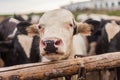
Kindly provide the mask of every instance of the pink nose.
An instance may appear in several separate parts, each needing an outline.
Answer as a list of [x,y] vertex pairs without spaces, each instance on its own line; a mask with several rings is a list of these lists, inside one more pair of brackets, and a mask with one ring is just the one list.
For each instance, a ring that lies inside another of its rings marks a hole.
[[46,52],[51,53],[56,52],[58,49],[62,44],[62,40],[58,38],[47,38],[41,41],[41,47],[43,47]]

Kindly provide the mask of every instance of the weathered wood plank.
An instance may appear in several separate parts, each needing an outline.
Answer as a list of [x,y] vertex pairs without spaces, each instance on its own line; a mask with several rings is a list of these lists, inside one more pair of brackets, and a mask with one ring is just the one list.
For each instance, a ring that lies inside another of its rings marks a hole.
[[0,78],[2,78],[4,80],[33,80],[43,79],[48,77],[50,78],[54,78],[63,76],[67,75],[76,74],[78,71],[79,67],[82,67],[81,63],[83,63],[84,64],[87,71],[100,70],[98,69],[110,68],[118,66],[120,66],[120,52],[116,52],[114,53],[109,53],[101,55],[92,56],[81,58],[74,59],[68,60],[63,60],[54,62],[44,63],[40,63],[28,64],[13,66],[12,67],[0,68]]

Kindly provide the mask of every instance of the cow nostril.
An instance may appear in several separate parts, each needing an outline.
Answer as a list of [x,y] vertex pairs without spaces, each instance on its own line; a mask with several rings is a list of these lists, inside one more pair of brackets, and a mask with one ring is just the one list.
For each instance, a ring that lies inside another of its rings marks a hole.
[[45,41],[41,41],[42,45],[45,46],[46,45]]
[[50,46],[55,44],[53,40],[42,40],[41,43],[41,45],[46,47],[49,46]]
[[57,40],[55,43],[55,45],[60,45],[62,41],[61,40]]

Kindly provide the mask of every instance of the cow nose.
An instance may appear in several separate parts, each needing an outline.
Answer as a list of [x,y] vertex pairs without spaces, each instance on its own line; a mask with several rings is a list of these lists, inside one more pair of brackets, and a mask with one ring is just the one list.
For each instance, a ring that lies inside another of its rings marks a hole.
[[52,39],[42,40],[42,45],[44,46],[44,50],[48,53],[56,53],[56,52],[61,44],[62,42],[62,40],[60,39],[55,39],[57,38],[53,39],[55,38]]

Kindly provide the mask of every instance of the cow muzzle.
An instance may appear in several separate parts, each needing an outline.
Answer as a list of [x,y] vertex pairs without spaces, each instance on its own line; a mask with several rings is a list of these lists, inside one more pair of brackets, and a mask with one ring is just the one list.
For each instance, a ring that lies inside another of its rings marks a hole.
[[57,38],[46,38],[42,40],[41,41],[41,46],[44,50],[46,53],[47,54],[54,53],[58,53],[58,49],[60,48],[63,43],[61,39]]

